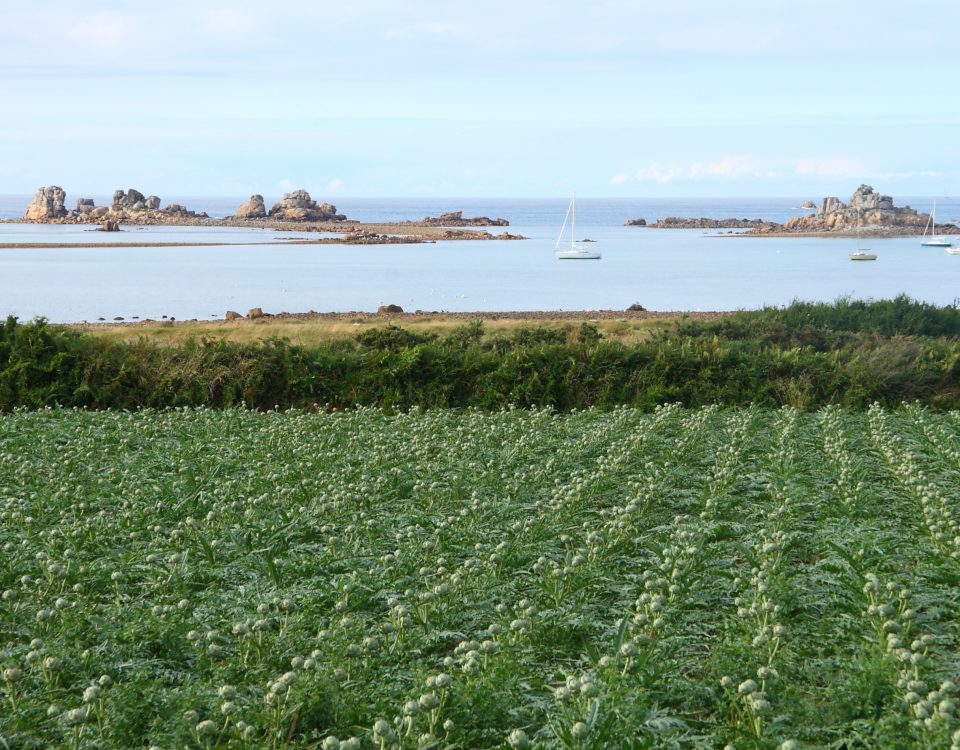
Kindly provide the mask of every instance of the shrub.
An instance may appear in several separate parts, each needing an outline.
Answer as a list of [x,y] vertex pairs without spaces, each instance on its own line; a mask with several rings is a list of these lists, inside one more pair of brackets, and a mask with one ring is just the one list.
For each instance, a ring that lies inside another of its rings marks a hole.
[[533,327],[485,340],[483,323],[473,320],[441,338],[392,326],[362,332],[353,342],[331,341],[305,348],[280,339],[254,343],[190,340],[180,346],[160,345],[144,340],[133,343],[114,342],[37,320],[24,324],[11,316],[0,328],[0,410],[53,405],[120,408],[192,406],[271,408],[356,405],[501,408],[510,404],[568,409],[629,404],[649,409],[666,401],[692,406],[714,404],[778,406],[788,404],[813,409],[828,403],[863,409],[875,401],[888,406],[915,399],[940,409],[960,407],[960,344],[954,337],[895,333],[900,330],[951,331],[956,312],[900,298],[876,304],[840,302],[830,306],[797,303],[786,309],[741,313],[710,323],[684,321],[664,335],[629,346],[602,338],[596,326],[583,324],[572,342],[561,328]]

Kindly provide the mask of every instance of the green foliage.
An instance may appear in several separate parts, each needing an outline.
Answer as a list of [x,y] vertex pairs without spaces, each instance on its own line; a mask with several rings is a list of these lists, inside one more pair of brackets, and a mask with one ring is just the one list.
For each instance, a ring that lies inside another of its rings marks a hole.
[[474,320],[457,327],[450,332],[444,340],[445,344],[450,347],[460,349],[465,349],[480,342],[484,335],[485,329],[482,321]]
[[355,338],[362,347],[385,350],[398,350],[411,347],[434,340],[436,336],[432,334],[421,334],[399,327],[393,323],[385,327],[372,329],[361,332]]
[[813,410],[829,403],[862,409],[875,402],[890,406],[917,400],[939,409],[960,408],[960,342],[952,333],[960,315],[954,307],[938,308],[901,297],[871,304],[841,300],[832,305],[794,304],[787,308],[738,313],[714,322],[684,320],[660,336],[629,346],[603,338],[597,326],[584,322],[573,336],[561,328],[525,327],[508,336],[487,337],[482,323],[473,320],[441,338],[392,325],[363,332],[354,339],[303,347],[279,339],[258,343],[192,340],[181,346],[166,346],[144,341],[132,344],[112,342],[37,320],[24,324],[10,317],[0,329],[0,411],[53,405],[122,408],[192,406],[275,408],[326,406],[455,407],[551,406],[562,410],[629,405],[650,409],[661,403],[793,406]]
[[554,345],[561,345],[567,343],[567,336],[565,331],[561,329],[543,326],[525,327],[519,328],[513,333],[512,342],[515,346]]
[[81,348],[86,343],[80,335],[48,324],[42,318],[22,326],[14,316],[9,316],[0,327],[0,408],[8,409],[18,405],[36,408],[57,403],[71,403],[76,374],[75,369],[81,356]]
[[[328,412],[189,409],[114,411],[26,408],[0,418],[0,746],[14,748],[194,748],[201,750],[530,747],[552,750],[663,748],[949,748],[960,744],[957,676],[960,672],[960,543],[957,506],[960,417],[914,405],[895,410],[685,409],[673,405],[643,410],[380,410],[365,408]],[[165,377],[176,381],[197,355],[240,366],[244,349],[195,342]],[[441,349],[425,344],[403,351],[419,361],[398,375],[397,399],[414,386],[418,368],[448,367]],[[563,387],[548,361],[532,361],[545,395]],[[597,346],[587,367],[603,370],[611,351]],[[287,346],[270,345],[270,357],[297,357]]]
[[936,337],[960,335],[960,309],[956,305],[938,306],[914,300],[906,295],[900,295],[891,300],[866,301],[842,298],[833,303],[812,303],[797,300],[785,307],[768,307],[758,311],[743,311],[714,322],[686,321],[680,329],[687,335],[718,335],[728,338],[756,339],[782,343],[815,344],[821,348],[832,342],[844,342],[850,339],[838,334],[871,333],[886,337],[899,336],[921,336]]
[[577,333],[577,341],[582,344],[592,344],[601,340],[603,336],[600,330],[595,324],[585,322],[581,324]]

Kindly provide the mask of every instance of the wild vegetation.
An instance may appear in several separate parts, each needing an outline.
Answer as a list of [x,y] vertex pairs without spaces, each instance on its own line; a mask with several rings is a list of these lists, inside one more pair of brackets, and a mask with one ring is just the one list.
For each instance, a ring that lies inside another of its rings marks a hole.
[[625,344],[607,329],[586,321],[577,326],[534,326],[490,330],[479,320],[441,331],[389,325],[305,346],[278,339],[239,342],[210,337],[167,344],[150,337],[128,342],[35,321],[24,323],[10,317],[0,329],[0,410],[51,405],[117,408],[196,406],[269,408],[344,408],[361,404],[388,408],[550,406],[562,410],[629,405],[650,410],[660,403],[795,406],[811,410],[829,404],[865,409],[875,401],[891,407],[904,401],[920,401],[940,410],[960,407],[960,311],[955,307],[935,307],[904,298],[867,304],[845,300],[829,305],[797,303],[786,308],[737,313],[715,321],[682,320]]
[[[959,748],[960,596],[960,416],[914,405],[893,410],[680,408],[589,410],[353,410],[326,412],[179,409],[160,411],[17,410],[0,421],[0,745],[13,748],[525,748]],[[392,331],[378,345],[397,345]]]

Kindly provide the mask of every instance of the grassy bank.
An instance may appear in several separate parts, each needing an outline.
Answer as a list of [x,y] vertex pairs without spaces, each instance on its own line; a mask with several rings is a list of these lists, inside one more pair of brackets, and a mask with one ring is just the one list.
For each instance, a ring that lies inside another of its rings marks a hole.
[[[589,322],[596,326],[605,340],[632,344],[673,327],[684,315],[680,313],[612,315],[606,312],[576,314],[550,313],[428,313],[406,314],[343,313],[284,315],[254,319],[195,321],[148,321],[118,324],[104,323],[76,324],[71,328],[115,341],[134,343],[143,339],[162,344],[181,344],[191,339],[201,339],[245,343],[263,342],[279,338],[298,345],[313,346],[336,340],[352,339],[366,331],[392,325],[425,335],[435,335],[442,338],[469,322],[480,321],[484,327],[485,338],[514,335],[519,330],[537,328],[559,330],[572,339],[582,322]],[[723,314],[709,314],[710,318]]]
[[473,321],[437,329],[396,326],[372,327],[303,344],[280,338],[236,342],[221,338],[190,338],[169,343],[146,337],[131,341],[52,325],[8,319],[0,331],[0,409],[54,405],[116,408],[243,405],[254,408],[373,405],[391,407],[452,407],[553,406],[560,409],[630,405],[648,409],[668,401],[696,407],[710,403],[818,408],[829,403],[860,409],[875,401],[888,405],[917,400],[939,409],[960,407],[960,312],[954,307],[936,307],[901,298],[876,303],[794,304],[787,308],[738,313],[715,320],[687,320],[651,325],[625,342],[597,323],[498,327]]

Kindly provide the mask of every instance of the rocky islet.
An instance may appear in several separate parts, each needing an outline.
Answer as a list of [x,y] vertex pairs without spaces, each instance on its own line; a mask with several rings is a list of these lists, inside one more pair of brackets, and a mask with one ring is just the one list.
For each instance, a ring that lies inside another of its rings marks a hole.
[[[896,207],[892,197],[879,194],[870,186],[863,184],[852,194],[849,204],[845,204],[836,197],[831,196],[823,198],[815,213],[791,219],[783,225],[782,231],[787,232],[855,231],[858,223],[868,231],[873,227],[891,227],[922,231],[930,220],[930,214],[922,214],[908,206]],[[954,233],[960,231],[956,226],[945,225],[937,228],[947,232],[951,227]]]
[[[338,214],[334,205],[327,203],[319,203],[311,198],[310,194],[305,190],[296,190],[284,195],[283,199],[275,204],[269,211],[268,216],[276,220],[293,222],[310,221],[315,222],[344,221],[348,218],[342,214]],[[262,196],[255,195],[250,197],[252,203],[257,197],[262,202]]]
[[186,219],[204,219],[209,218],[205,212],[194,212],[179,204],[171,204],[161,209],[161,199],[156,195],[147,196],[135,189],[114,191],[110,206],[96,206],[93,198],[82,197],[77,200],[75,210],[66,209],[66,192],[59,186],[47,186],[39,189],[25,211],[23,221],[41,223],[102,223],[106,221],[148,224],[177,223]]
[[263,196],[258,194],[253,194],[248,201],[242,204],[236,209],[235,218],[240,219],[261,219],[266,218],[267,212]]
[[486,216],[470,217],[463,217],[462,211],[442,212],[438,217],[432,217],[428,216],[418,221],[408,222],[404,222],[412,225],[421,226],[448,227],[500,226],[509,226],[509,221],[505,219],[501,218],[492,219]]
[[65,206],[66,192],[59,186],[40,187],[26,210],[23,218],[27,221],[47,221],[61,219],[69,214]]
[[[306,190],[294,190],[267,210],[263,195],[255,194],[237,208],[234,216],[216,219],[174,203],[161,208],[161,199],[154,195],[145,195],[136,189],[116,190],[109,206],[97,206],[92,198],[79,198],[74,209],[66,209],[66,193],[61,186],[40,187],[24,213],[22,221],[40,223],[97,223],[176,224],[275,227],[298,226],[302,229],[345,233],[347,242],[372,243],[384,241],[384,235],[358,222],[349,227],[341,223],[351,221],[331,204],[314,200]],[[643,218],[626,220],[625,226],[677,229],[748,229],[747,235],[846,233],[855,231],[859,223],[864,233],[900,235],[921,233],[930,221],[930,216],[908,206],[896,207],[892,197],[878,193],[869,185],[861,184],[846,204],[834,196],[824,197],[817,206],[806,200],[802,206],[815,208],[814,213],[793,218],[782,224],[757,218],[664,217],[650,224]],[[427,227],[444,231],[431,239],[520,239],[506,232],[494,237],[485,233],[461,233],[454,230],[459,227],[508,226],[509,222],[503,218],[464,217],[461,211],[451,211],[414,221],[395,222],[396,227]],[[938,233],[960,235],[960,228],[952,224],[937,225]]]
[[77,200],[76,209],[66,209],[66,193],[59,185],[40,188],[24,212],[23,221],[42,223],[100,223],[107,219],[119,222],[145,224],[162,224],[193,223],[197,220],[208,220],[212,223],[222,223],[234,220],[258,220],[267,218],[286,223],[333,222],[345,221],[348,217],[338,213],[332,204],[316,202],[306,190],[297,190],[287,194],[268,211],[262,195],[256,194],[238,207],[235,216],[220,220],[212,219],[204,212],[194,211],[181,204],[172,203],[161,209],[161,198],[155,195],[145,195],[137,189],[115,190],[109,206],[96,206],[94,199],[85,197]]
[[[254,194],[237,208],[233,216],[213,218],[174,202],[160,209],[161,199],[154,195],[147,196],[135,189],[115,190],[109,206],[96,206],[93,198],[79,198],[73,211],[66,208],[66,193],[59,185],[39,188],[20,220],[0,220],[50,224],[98,224],[101,231],[117,231],[121,224],[150,225],[180,225],[218,227],[238,227],[325,233],[340,236],[308,241],[297,237],[281,238],[296,244],[369,244],[427,243],[443,240],[513,240],[526,238],[505,232],[496,235],[460,227],[508,226],[507,220],[483,217],[465,218],[459,210],[416,221],[377,223],[352,222],[329,203],[315,201],[305,189],[289,192],[268,211],[262,194]],[[35,243],[19,243],[16,247],[27,248]],[[126,246],[130,243],[114,243],[118,246]],[[266,244],[288,244],[282,241]],[[142,243],[151,247],[155,243]]]
[[[907,206],[896,207],[892,197],[878,193],[869,185],[861,184],[852,195],[849,203],[842,202],[837,196],[824,197],[818,206],[807,200],[803,207],[815,209],[814,213],[792,218],[783,224],[759,219],[741,219],[735,218],[719,219],[702,217],[694,218],[665,217],[649,224],[643,219],[632,219],[625,222],[626,226],[679,229],[748,229],[747,235],[773,235],[843,233],[853,233],[859,226],[865,234],[908,235],[921,233],[930,221],[930,215]],[[944,234],[960,234],[960,228],[952,224],[937,224],[937,232]]]
[[768,226],[781,227],[777,223],[756,219],[737,218],[717,219],[702,217],[694,218],[667,217],[658,220],[650,225],[643,219],[626,220],[625,226],[637,226],[655,228],[680,229],[713,229],[762,228]]

